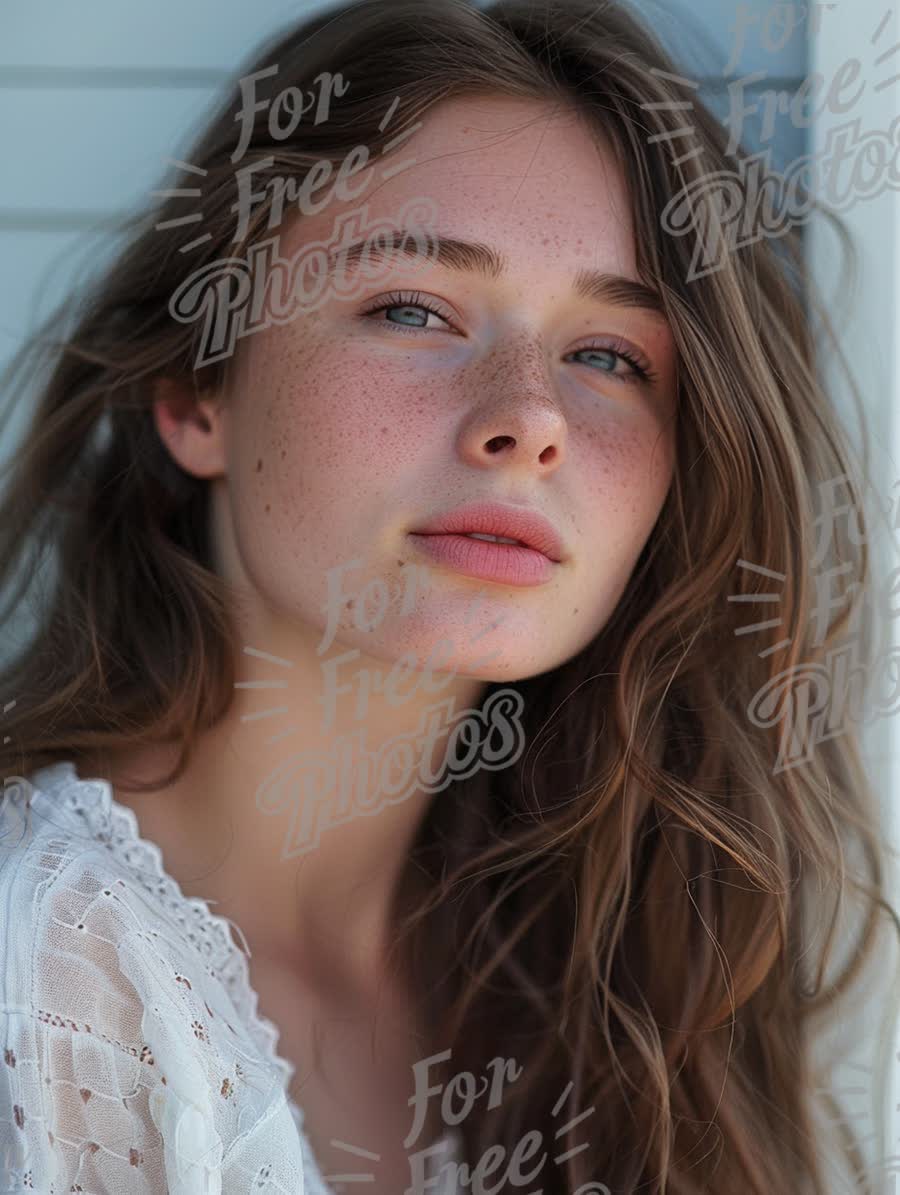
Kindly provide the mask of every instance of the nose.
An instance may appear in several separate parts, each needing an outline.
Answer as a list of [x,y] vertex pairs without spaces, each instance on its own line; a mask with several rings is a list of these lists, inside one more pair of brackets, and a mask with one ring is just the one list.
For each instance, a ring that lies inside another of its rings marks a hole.
[[547,474],[558,468],[565,458],[567,423],[554,394],[553,388],[541,350],[532,344],[526,350],[520,343],[518,349],[508,351],[481,370],[472,380],[481,399],[468,409],[459,433],[459,452],[467,463],[480,468],[500,466]]

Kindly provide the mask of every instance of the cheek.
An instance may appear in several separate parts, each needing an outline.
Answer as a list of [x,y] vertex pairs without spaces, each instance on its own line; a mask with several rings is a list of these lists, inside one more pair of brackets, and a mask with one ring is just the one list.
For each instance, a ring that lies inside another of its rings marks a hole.
[[608,559],[614,555],[631,561],[637,558],[659,515],[673,476],[675,446],[672,424],[648,417],[627,425],[622,423],[586,426],[575,431],[571,441],[579,455],[577,474],[585,479],[586,492],[581,507],[592,519],[594,526],[579,529],[588,544],[599,540]]
[[286,448],[288,459],[306,463],[310,474],[316,468],[327,482],[328,475],[354,473],[358,480],[378,481],[381,474],[390,479],[398,464],[398,456],[420,428],[424,412],[422,370],[398,353],[388,361],[352,337],[314,337],[305,330],[302,345],[289,344],[271,378],[265,433],[271,447],[278,445],[277,457]]
[[302,561],[307,571],[331,567],[336,560],[355,555],[371,531],[366,521],[383,515],[383,499],[396,486],[397,478],[421,451],[423,420],[427,418],[421,374],[399,356],[388,365],[357,342],[319,334],[312,318],[302,326],[284,325],[260,333],[237,398],[236,416],[229,428],[232,513],[242,554],[254,574],[269,569],[262,556]]
[[673,434],[657,419],[649,419],[626,426],[607,424],[600,428],[596,423],[573,432],[572,444],[578,443],[577,476],[583,479],[579,505],[584,521],[576,528],[584,562],[575,589],[575,606],[584,622],[586,643],[602,628],[613,614],[658,517],[670,485],[674,463]]

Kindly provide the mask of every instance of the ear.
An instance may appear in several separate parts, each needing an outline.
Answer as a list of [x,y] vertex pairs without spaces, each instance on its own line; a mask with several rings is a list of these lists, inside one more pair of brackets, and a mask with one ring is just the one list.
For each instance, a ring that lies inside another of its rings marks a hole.
[[200,478],[224,476],[226,469],[225,438],[224,432],[225,410],[220,398],[200,399],[189,384],[166,377],[157,380],[154,387],[155,395],[152,410],[157,431],[172,457],[185,472]]

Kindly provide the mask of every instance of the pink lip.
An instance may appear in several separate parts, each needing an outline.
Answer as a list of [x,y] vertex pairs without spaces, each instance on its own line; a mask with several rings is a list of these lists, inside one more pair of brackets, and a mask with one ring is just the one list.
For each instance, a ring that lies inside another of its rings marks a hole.
[[410,538],[431,558],[461,574],[515,586],[532,586],[544,584],[550,579],[556,565],[542,553],[530,548],[472,539],[460,534],[411,534]]
[[[553,563],[562,562],[564,551],[560,537],[551,523],[537,512],[520,507],[496,503],[479,503],[461,507],[416,529],[412,534],[428,536],[464,535],[470,531],[521,540],[527,549],[541,554]],[[467,541],[481,546],[513,549],[513,545],[492,545],[487,541]]]

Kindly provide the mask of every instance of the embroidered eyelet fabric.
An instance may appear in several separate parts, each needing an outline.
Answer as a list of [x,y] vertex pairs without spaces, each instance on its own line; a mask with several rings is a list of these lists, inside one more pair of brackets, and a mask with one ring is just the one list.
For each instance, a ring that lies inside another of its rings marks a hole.
[[[91,1195],[335,1195],[321,1173],[303,1128],[303,1112],[287,1094],[295,1067],[277,1054],[279,1029],[257,1011],[257,996],[249,984],[247,958],[231,936],[231,923],[197,898],[187,898],[165,870],[159,847],[141,838],[133,811],[117,802],[107,781],[81,778],[68,760],[8,781],[0,806],[0,1045],[0,1192],[83,1193]],[[460,1138],[448,1132],[440,1160],[459,1159]]]

